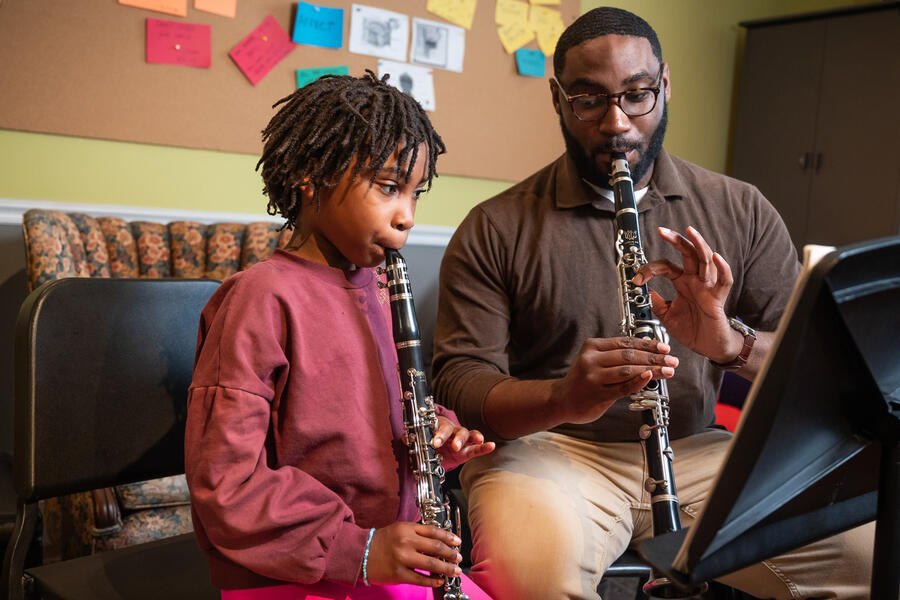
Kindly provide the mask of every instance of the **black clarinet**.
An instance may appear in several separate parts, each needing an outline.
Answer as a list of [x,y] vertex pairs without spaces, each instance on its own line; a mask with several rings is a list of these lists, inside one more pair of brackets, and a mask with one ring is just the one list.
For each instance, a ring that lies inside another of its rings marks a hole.
[[[386,249],[385,269],[393,322],[393,337],[397,352],[402,396],[403,416],[412,469],[417,485],[416,501],[420,512],[420,523],[435,526],[460,535],[460,517],[458,508],[451,510],[451,500],[441,491],[445,473],[440,456],[431,443],[437,426],[435,407],[424,368],[420,334],[405,260],[397,250]],[[461,589],[461,579],[457,577],[444,577],[444,585],[434,588],[434,599],[439,600],[470,600]]]
[[[647,261],[642,248],[636,203],[629,166],[624,153],[613,153],[611,157],[610,182],[615,197],[616,247],[620,308],[620,331],[625,336],[656,340],[668,343],[669,336],[660,322],[653,317],[651,300],[647,285],[635,285],[632,278]],[[669,443],[668,433],[669,415],[669,400],[666,381],[651,379],[643,389],[631,396],[630,410],[642,412],[644,422],[639,429],[639,436],[644,442],[648,475],[643,487],[651,494],[652,527],[654,536],[682,529],[672,464],[674,454]],[[702,592],[706,586],[689,591],[672,583],[668,578],[652,573],[650,579],[643,587],[644,593],[651,597],[666,598],[684,598]]]

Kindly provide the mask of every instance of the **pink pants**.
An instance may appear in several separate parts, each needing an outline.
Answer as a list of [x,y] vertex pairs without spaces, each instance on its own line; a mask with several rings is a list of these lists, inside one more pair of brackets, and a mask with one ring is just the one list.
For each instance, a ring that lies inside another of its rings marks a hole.
[[[291,584],[261,588],[241,590],[222,590],[222,600],[433,600],[433,592],[431,588],[405,584],[388,586],[350,587],[323,582],[310,586]],[[462,575],[462,590],[473,600],[492,600],[489,596],[465,575]]]

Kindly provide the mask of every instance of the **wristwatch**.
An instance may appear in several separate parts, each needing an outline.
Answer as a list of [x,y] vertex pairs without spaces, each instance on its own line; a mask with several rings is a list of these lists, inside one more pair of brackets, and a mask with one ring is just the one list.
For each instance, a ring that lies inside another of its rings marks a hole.
[[729,325],[735,330],[739,332],[743,335],[743,346],[736,358],[726,363],[720,363],[710,360],[713,365],[718,368],[725,371],[737,371],[744,366],[747,362],[757,337],[755,330],[745,324],[737,318],[729,318]]

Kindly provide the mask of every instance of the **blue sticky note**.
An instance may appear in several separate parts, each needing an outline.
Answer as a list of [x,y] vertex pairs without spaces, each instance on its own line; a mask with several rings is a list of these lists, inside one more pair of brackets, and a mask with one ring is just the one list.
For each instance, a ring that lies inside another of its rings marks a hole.
[[292,39],[296,43],[331,48],[341,48],[343,31],[343,9],[326,7],[310,4],[302,1],[298,4]]
[[545,56],[540,50],[530,49],[518,49],[515,53],[518,73],[523,76],[544,77],[545,73]]
[[349,69],[347,65],[341,66],[321,67],[300,69],[296,70],[297,88],[301,88],[322,76],[326,74],[345,75],[349,75]]

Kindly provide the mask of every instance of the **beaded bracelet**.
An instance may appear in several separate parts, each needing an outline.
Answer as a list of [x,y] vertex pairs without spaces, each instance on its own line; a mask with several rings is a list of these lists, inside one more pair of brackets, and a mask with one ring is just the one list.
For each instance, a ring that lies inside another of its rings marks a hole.
[[365,586],[369,586],[367,575],[367,564],[371,543],[375,530],[375,528],[371,528],[369,532],[368,537],[365,548],[362,564],[362,579]]

